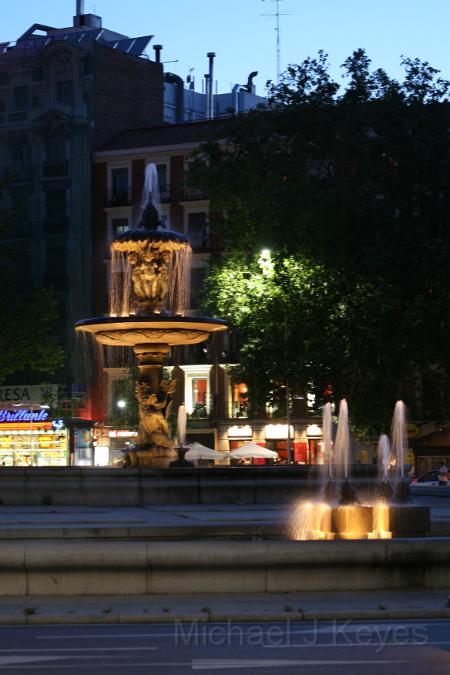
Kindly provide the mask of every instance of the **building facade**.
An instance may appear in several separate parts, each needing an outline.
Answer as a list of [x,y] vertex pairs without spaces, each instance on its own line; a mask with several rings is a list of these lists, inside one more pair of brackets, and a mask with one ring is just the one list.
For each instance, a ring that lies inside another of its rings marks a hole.
[[[139,57],[151,36],[133,39],[101,27],[101,18],[91,15],[75,16],[73,27],[60,29],[34,24],[14,43],[0,44],[0,180],[6,180],[9,193],[8,207],[15,215],[5,242],[17,253],[16,277],[18,286],[48,286],[53,288],[58,298],[60,319],[58,330],[67,354],[74,354],[73,324],[77,320],[92,313],[92,257],[91,236],[92,186],[91,159],[93,150],[121,130],[159,122],[163,115],[163,82],[162,65]],[[68,358],[66,378],[70,382],[78,368],[77,361]],[[134,53],[126,51],[133,41]]]

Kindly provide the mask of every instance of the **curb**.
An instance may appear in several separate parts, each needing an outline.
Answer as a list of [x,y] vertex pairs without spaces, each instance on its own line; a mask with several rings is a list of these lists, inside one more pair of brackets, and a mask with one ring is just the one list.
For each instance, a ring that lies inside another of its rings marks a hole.
[[304,611],[300,609],[296,611],[275,611],[271,610],[256,612],[227,612],[211,610],[207,612],[185,612],[138,613],[128,612],[94,613],[84,612],[46,613],[24,614],[20,612],[0,615],[0,625],[84,624],[120,624],[155,623],[168,624],[176,622],[195,622],[202,623],[231,621],[236,622],[286,622],[287,620],[299,622],[341,620],[339,621],[359,620],[446,619],[450,618],[450,608],[440,609],[420,609],[354,610],[350,611],[334,610]]

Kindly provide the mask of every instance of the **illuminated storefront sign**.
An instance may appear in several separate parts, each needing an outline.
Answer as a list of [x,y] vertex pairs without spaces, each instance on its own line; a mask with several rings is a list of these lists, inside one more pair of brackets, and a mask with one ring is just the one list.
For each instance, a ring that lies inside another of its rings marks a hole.
[[0,409],[0,423],[7,422],[7,423],[16,422],[42,422],[47,420],[49,415],[46,410],[33,411],[33,410],[24,408],[19,410],[13,411],[6,409]]
[[[266,440],[270,440],[287,439],[288,435],[288,424],[270,424],[265,426],[265,436]],[[294,436],[294,429],[292,425],[290,425],[290,437],[293,438]]]
[[320,438],[322,435],[322,429],[316,424],[310,424],[306,429],[306,433],[308,438]]
[[252,426],[246,425],[244,426],[235,426],[229,427],[227,432],[228,438],[237,438],[241,439],[248,438],[252,438],[253,434]]

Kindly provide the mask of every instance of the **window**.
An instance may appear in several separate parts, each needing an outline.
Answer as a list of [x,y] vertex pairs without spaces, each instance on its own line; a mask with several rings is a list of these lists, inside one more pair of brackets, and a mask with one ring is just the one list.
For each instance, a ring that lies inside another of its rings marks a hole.
[[192,400],[194,409],[199,406],[206,407],[207,385],[208,381],[206,377],[200,378],[192,378],[191,382],[192,392]]
[[18,87],[14,87],[13,92],[13,109],[17,111],[26,111],[30,109],[30,96],[29,87],[25,86]]
[[248,389],[246,383],[232,383],[232,417],[248,417]]
[[184,198],[189,200],[194,200],[205,199],[206,197],[205,188],[197,186],[193,184],[189,173],[193,169],[201,170],[206,166],[206,162],[199,160],[194,160],[190,159],[185,162],[185,177]]
[[204,250],[208,244],[208,230],[207,213],[203,211],[199,212],[192,212],[187,214],[187,231],[186,233],[191,245],[194,250]]
[[128,176],[128,168],[118,168],[112,170],[111,175],[112,180],[111,181],[111,202],[115,204],[128,204],[128,189],[129,185]]
[[66,148],[65,137],[60,134],[56,135],[50,136],[46,138],[46,160],[47,164],[52,165],[60,165],[64,163],[66,159]]
[[200,417],[204,417],[208,415],[210,411],[210,395],[209,374],[211,369],[211,365],[197,365],[192,366],[188,365],[180,366],[185,374],[185,403],[187,414],[194,415]]
[[46,269],[45,280],[47,284],[51,286],[57,291],[66,291],[68,287],[68,279],[66,267],[66,263],[67,259],[65,246],[63,244],[48,246],[46,252]]
[[47,217],[50,221],[54,221],[66,218],[66,190],[49,190],[45,192],[46,206]]
[[119,236],[124,232],[129,230],[129,222],[128,218],[118,218],[111,221],[112,229],[112,233],[113,239]]
[[61,104],[70,105],[73,103],[73,84],[72,80],[66,80],[62,81],[58,81],[56,84],[56,91],[57,103]]
[[158,178],[160,197],[161,201],[163,202],[168,200],[170,196],[170,189],[168,171],[168,164],[157,164],[156,166]]
[[18,236],[25,236],[30,234],[31,226],[30,190],[22,187],[18,187],[12,189],[13,201],[14,205],[13,208],[12,231],[13,235]]
[[190,309],[198,309],[200,305],[204,281],[206,274],[206,268],[191,268],[191,282],[190,305]]

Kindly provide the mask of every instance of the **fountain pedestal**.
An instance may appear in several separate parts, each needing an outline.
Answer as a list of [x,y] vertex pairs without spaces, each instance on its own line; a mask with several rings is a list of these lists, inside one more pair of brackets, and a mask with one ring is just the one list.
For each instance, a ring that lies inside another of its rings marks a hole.
[[128,460],[131,466],[144,466],[165,467],[177,457],[173,442],[170,437],[168,420],[177,381],[163,379],[163,367],[169,357],[172,346],[197,344],[203,342],[213,333],[227,331],[226,321],[203,317],[194,318],[175,316],[129,316],[127,317],[104,317],[84,320],[76,324],[76,331],[91,333],[100,344],[111,346],[123,346],[132,347],[135,354],[140,377],[136,385],[135,391],[139,406],[140,429],[136,449],[129,451]]

